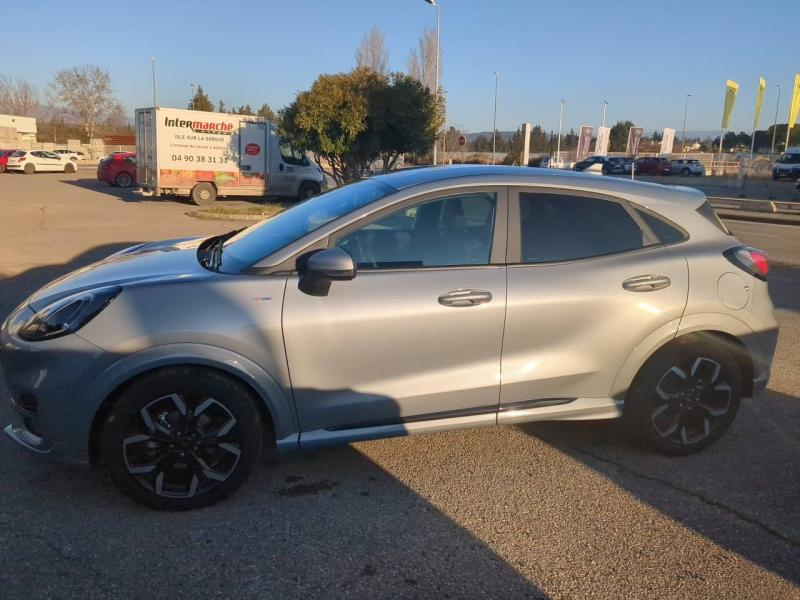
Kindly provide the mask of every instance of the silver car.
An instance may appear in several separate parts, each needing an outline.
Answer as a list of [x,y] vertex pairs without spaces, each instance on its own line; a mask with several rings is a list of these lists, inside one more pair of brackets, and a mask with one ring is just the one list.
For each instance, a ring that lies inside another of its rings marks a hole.
[[17,419],[5,431],[15,442],[56,462],[106,464],[121,489],[138,502],[160,509],[189,509],[217,502],[240,486],[263,455],[392,436],[545,420],[624,419],[632,434],[664,452],[684,455],[708,447],[730,427],[740,403],[766,387],[778,331],[766,285],[768,265],[764,252],[744,246],[727,232],[700,191],[530,168],[465,166],[405,170],[364,180],[310,199],[263,223],[221,236],[147,243],[132,247],[50,283],[22,303],[2,325],[0,357]]

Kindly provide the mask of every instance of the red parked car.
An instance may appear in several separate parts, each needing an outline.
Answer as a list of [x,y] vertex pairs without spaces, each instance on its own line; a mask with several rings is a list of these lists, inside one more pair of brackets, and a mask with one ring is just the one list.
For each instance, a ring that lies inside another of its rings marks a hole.
[[669,159],[656,157],[640,157],[635,162],[635,173],[643,175],[671,175],[672,169]]
[[0,149],[0,172],[4,172],[8,159],[10,155],[17,151],[16,149]]
[[129,187],[136,183],[136,154],[133,152],[115,152],[101,160],[98,165],[97,176],[98,180],[108,182],[109,184],[125,188]]

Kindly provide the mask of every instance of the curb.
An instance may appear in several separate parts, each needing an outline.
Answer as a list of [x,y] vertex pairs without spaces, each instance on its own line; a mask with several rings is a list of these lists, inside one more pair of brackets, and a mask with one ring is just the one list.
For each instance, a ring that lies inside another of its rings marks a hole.
[[775,224],[795,226],[800,226],[800,215],[796,216],[791,214],[779,214],[767,212],[756,212],[720,209],[715,206],[715,211],[720,218],[724,220],[743,221],[756,222],[768,224]]

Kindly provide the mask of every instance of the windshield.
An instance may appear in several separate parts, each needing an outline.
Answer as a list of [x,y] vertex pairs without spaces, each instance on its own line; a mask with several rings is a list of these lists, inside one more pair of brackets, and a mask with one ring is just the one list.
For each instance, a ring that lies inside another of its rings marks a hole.
[[800,163],[800,154],[790,153],[783,153],[777,162],[783,164],[787,164]]
[[262,222],[239,233],[225,243],[222,261],[224,270],[237,270],[246,267],[271,254],[335,219],[395,192],[394,188],[374,180],[369,179],[341,187],[307,200],[279,214],[273,218]]

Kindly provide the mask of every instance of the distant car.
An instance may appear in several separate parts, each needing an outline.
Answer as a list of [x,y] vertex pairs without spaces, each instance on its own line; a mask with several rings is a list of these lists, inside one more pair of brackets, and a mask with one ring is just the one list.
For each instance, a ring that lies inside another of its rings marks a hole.
[[52,151],[54,153],[66,157],[76,162],[83,159],[84,157],[83,153],[79,151],[75,151],[67,149],[57,149]]
[[672,171],[670,163],[667,159],[658,157],[642,157],[635,160],[635,170],[636,174],[645,175],[670,175]]
[[13,149],[0,149],[0,172],[4,171],[8,160],[10,156],[19,150]]
[[777,180],[783,177],[788,177],[792,179],[796,179],[800,178],[800,147],[790,147],[779,157],[773,167],[773,179]]
[[136,183],[136,154],[132,152],[114,152],[103,159],[99,162],[97,172],[97,179],[113,185],[126,188]]
[[6,170],[12,172],[22,172],[26,174],[33,174],[39,172],[57,172],[72,173],[76,172],[77,168],[76,164],[68,158],[62,156],[51,152],[40,150],[29,151],[23,150],[17,150],[7,158]]
[[697,159],[677,159],[670,162],[673,175],[674,174],[679,174],[687,176],[690,175],[701,176],[705,175],[705,168]]
[[634,160],[633,158],[623,157],[609,157],[605,164],[603,166],[603,174],[630,174]]
[[539,165],[542,168],[565,169],[571,169],[572,165],[570,161],[562,158],[560,159],[552,157],[547,156],[542,158]]
[[583,171],[593,165],[603,165],[608,161],[607,157],[601,156],[590,156],[585,159],[578,162],[573,166],[573,171]]

